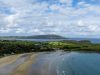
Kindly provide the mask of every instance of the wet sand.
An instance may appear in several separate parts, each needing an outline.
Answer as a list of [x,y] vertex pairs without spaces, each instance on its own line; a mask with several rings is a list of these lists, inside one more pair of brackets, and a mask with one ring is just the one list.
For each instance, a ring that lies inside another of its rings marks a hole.
[[6,57],[0,59],[0,75],[100,75],[100,54],[96,53],[87,53],[71,52],[50,52],[46,53],[48,52],[44,52],[42,53],[30,53],[15,55],[10,56]]
[[37,54],[32,53],[28,53],[26,54],[13,55],[11,56],[5,57],[0,59],[0,75],[25,75],[28,68],[29,66],[30,68],[30,66],[33,62],[33,60],[34,62]]
[[[0,59],[0,75],[34,75],[32,74],[37,75],[55,75],[57,74],[51,70],[55,69],[55,67],[56,61],[59,59],[57,59],[60,54],[58,53],[54,54],[56,53],[48,53],[50,54],[43,52],[45,53],[29,53],[25,54],[13,55],[6,57]],[[52,71],[52,73],[50,72]]]

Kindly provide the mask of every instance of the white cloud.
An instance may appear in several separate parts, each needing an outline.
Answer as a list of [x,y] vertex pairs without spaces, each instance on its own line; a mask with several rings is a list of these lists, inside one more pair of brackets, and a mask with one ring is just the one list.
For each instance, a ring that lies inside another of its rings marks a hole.
[[41,2],[43,3],[33,1],[33,3],[29,0],[15,0],[17,1],[11,0],[0,0],[0,1],[4,3],[3,7],[4,6],[6,6],[10,8],[14,13],[12,14],[6,15],[2,13],[1,15],[0,13],[0,31],[3,33],[8,33],[12,31],[14,33],[20,34],[21,35],[22,33],[27,35],[28,34],[60,34],[65,35],[66,33],[66,36],[71,34],[72,32],[74,36],[75,35],[92,35],[96,34],[100,32],[100,24],[99,19],[100,21],[100,16],[97,15],[100,15],[100,6],[94,6],[88,3],[82,1],[81,3],[80,1],[76,7],[71,6],[73,0],[59,0],[60,3],[64,4],[64,7],[63,5],[55,4],[50,4],[46,2]]
[[53,5],[52,6],[51,4],[50,9],[56,11],[54,10],[59,10],[61,7],[55,4]]
[[17,26],[16,21],[16,19],[17,15],[12,15],[5,17],[5,20],[7,23],[6,27],[16,27]]
[[7,33],[11,32],[11,29],[7,28],[1,28],[0,31],[0,33]]
[[83,21],[81,20],[78,21],[78,26],[80,27],[84,27],[85,25]]
[[26,33],[30,33],[35,35],[39,35],[42,34],[40,35],[44,34],[45,34],[45,33],[41,31],[42,30],[35,28],[33,28]]
[[25,29],[23,28],[18,28],[17,30],[16,28],[16,33],[25,33]]
[[78,7],[85,7],[92,6],[84,1],[83,1],[78,3]]

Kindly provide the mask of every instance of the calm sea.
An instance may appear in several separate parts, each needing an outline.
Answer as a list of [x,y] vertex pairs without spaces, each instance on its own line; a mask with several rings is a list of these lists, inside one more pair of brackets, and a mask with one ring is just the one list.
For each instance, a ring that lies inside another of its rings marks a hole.
[[78,41],[83,40],[88,40],[92,42],[93,43],[95,43],[99,44],[100,43],[100,39],[98,38],[70,38],[68,39],[15,39],[17,40],[30,41],[45,42],[48,41],[56,41],[69,40],[74,40]]

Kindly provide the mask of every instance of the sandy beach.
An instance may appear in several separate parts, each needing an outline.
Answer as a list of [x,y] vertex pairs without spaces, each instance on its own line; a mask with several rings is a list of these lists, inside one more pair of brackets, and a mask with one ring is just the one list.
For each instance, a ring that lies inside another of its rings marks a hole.
[[35,62],[35,59],[37,55],[38,54],[30,53],[26,53],[28,54],[23,54],[13,55],[6,57],[0,59],[0,75],[25,75],[27,70],[33,62],[34,60]]

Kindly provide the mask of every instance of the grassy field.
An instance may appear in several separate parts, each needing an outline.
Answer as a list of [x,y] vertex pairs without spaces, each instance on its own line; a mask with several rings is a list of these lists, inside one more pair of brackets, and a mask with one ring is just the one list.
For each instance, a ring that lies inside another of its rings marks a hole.
[[0,56],[4,56],[14,54],[24,53],[31,52],[36,52],[51,51],[61,50],[68,51],[100,51],[100,44],[93,44],[89,41],[86,40],[82,41],[66,41],[52,42],[36,42],[22,41],[16,41],[2,40],[4,41],[0,41]]

